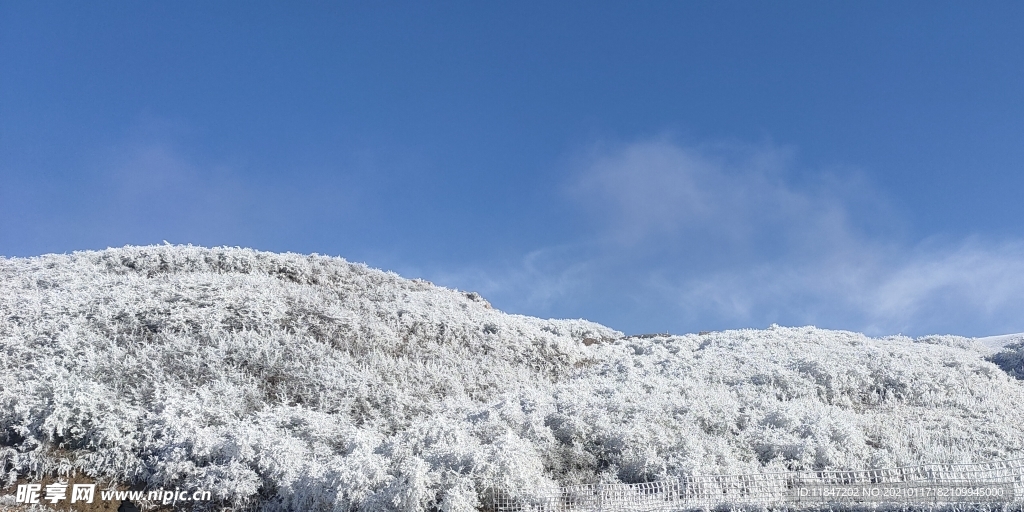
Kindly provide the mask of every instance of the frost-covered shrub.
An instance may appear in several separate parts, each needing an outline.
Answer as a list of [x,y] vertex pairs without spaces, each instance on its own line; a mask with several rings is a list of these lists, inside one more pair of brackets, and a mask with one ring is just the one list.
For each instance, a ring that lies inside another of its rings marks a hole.
[[528,453],[531,442],[509,443],[499,439],[510,427],[500,424],[485,432],[473,431],[471,417],[501,400],[510,389],[524,388],[545,395],[587,355],[582,338],[613,340],[622,334],[586,321],[551,321],[505,314],[492,309],[482,298],[328,257],[270,254],[248,250],[165,247],[139,247],[0,261],[0,429],[6,482],[21,474],[58,469],[57,452],[73,454],[73,467],[93,476],[154,486],[213,489],[222,502],[276,509],[459,510],[476,507],[489,481],[529,483],[544,479],[540,455]]
[[1018,341],[1007,345],[1000,351],[994,354],[990,358],[991,361],[1016,379],[1024,380],[1024,341]]
[[681,474],[812,468],[863,468],[927,462],[971,461],[1021,455],[1024,384],[983,357],[966,338],[951,337],[871,339],[859,334],[806,327],[633,338],[584,320],[545,320],[501,313],[475,294],[449,290],[330,257],[264,253],[243,249],[160,246],[0,260],[0,454],[1,486],[20,476],[63,470],[143,486],[210,490],[225,504],[272,510],[474,510],[486,504],[496,486],[526,498],[553,485],[600,481],[643,482]]

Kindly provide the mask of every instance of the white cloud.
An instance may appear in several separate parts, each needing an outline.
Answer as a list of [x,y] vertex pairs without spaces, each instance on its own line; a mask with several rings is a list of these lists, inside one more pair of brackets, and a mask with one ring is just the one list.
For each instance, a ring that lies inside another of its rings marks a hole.
[[128,141],[110,148],[83,165],[89,172],[83,174],[83,194],[86,198],[77,222],[91,235],[93,244],[97,238],[110,245],[158,243],[164,239],[176,243],[194,243],[204,245],[248,245],[314,229],[322,229],[323,225],[337,222],[338,213],[351,213],[356,196],[352,185],[339,179],[310,172],[270,173],[256,165],[227,157],[214,159],[186,151],[170,137],[158,137],[140,141]]
[[[548,311],[559,305],[586,303],[590,287],[599,271],[594,265],[600,262],[579,251],[585,248],[579,244],[567,244],[561,246],[547,247],[531,251],[517,260],[497,268],[463,268],[455,271],[433,272],[431,277],[441,283],[449,284],[456,283],[461,288],[481,293],[486,297],[499,297],[507,304],[513,304],[509,312]],[[421,275],[427,273],[418,268],[406,268],[408,275]]]
[[873,319],[880,323],[897,324],[902,321],[913,327],[911,322],[944,325],[960,322],[990,323],[993,329],[977,334],[997,334],[1007,329],[1018,330],[1024,317],[1024,245],[1020,242],[986,243],[976,240],[966,240],[947,247],[931,247],[925,244],[885,273],[884,278],[876,285],[867,288],[863,305]]
[[945,240],[914,240],[903,234],[904,218],[854,172],[795,175],[792,151],[773,147],[714,146],[686,147],[664,138],[595,151],[582,159],[568,191],[593,223],[591,232],[558,248],[533,251],[519,267],[502,272],[485,287],[504,304],[529,313],[580,314],[628,330],[653,330],[662,325],[678,330],[782,324],[807,324],[864,331],[872,334],[949,332],[971,336],[1024,330],[1024,245],[1021,241]]
[[755,229],[796,222],[807,229],[816,224],[842,222],[842,211],[825,198],[795,192],[783,184],[784,171],[790,158],[789,152],[772,148],[729,148],[724,151],[681,147],[665,140],[628,145],[610,153],[595,156],[578,177],[572,188],[575,197],[587,197],[610,217],[609,228],[618,231],[622,239],[637,242],[648,236],[675,234],[687,231],[700,232],[715,239],[743,241],[748,239]]

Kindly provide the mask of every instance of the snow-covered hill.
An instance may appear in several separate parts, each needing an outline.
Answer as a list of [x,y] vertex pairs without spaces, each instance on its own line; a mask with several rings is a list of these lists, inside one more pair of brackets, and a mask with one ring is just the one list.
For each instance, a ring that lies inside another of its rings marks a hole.
[[870,338],[851,332],[782,327],[673,336],[632,337],[584,320],[546,320],[502,313],[475,294],[451,290],[329,257],[266,253],[243,249],[154,246],[0,260],[0,462],[8,487],[17,479],[74,469],[92,478],[156,487],[210,488],[221,502],[278,510],[473,510],[485,503],[490,487],[499,486],[525,493],[544,485],[602,480],[635,482],[688,473],[743,472],[770,469],[879,467],[927,462],[971,462],[1024,455],[1024,365],[1024,345],[1010,338],[997,345],[954,336]]

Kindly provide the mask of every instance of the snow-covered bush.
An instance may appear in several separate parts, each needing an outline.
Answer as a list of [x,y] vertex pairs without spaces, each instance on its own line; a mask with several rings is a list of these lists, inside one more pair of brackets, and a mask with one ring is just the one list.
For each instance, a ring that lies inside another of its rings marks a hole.
[[212,490],[221,503],[270,510],[475,510],[486,504],[494,486],[525,496],[551,485],[601,481],[645,482],[676,474],[754,471],[787,468],[856,468],[932,462],[989,460],[1023,453],[1024,382],[1011,378],[962,337],[872,339],[859,334],[806,327],[636,338],[584,320],[546,320],[502,313],[478,296],[327,257],[266,253],[243,249],[161,245],[0,260],[0,468],[5,486],[19,477],[72,469],[96,478],[155,487]]
[[1009,374],[1015,378],[1024,380],[1024,340],[1007,344],[1003,349],[992,355],[990,360]]

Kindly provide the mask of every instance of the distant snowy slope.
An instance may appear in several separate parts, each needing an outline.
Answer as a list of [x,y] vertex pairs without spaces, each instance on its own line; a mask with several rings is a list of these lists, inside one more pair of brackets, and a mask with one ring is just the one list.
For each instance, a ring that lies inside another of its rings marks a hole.
[[[243,249],[157,246],[0,260],[0,464],[8,481],[71,466],[90,476],[152,486],[213,489],[222,502],[276,510],[475,510],[495,484],[526,494],[542,485],[600,480],[645,481],[673,474],[792,468],[861,468],[928,462],[973,461],[1024,455],[1024,385],[1012,370],[967,337],[869,338],[860,334],[805,327],[638,338],[583,320],[544,320],[494,311],[481,297],[328,257],[266,253]],[[998,354],[1015,354],[1012,342]]]
[[982,349],[983,350],[989,353],[996,353],[1002,350],[1009,345],[1023,341],[1024,341],[1024,333],[1015,333],[1017,334],[1012,334],[975,338],[975,340]]
[[987,358],[1010,375],[1018,379],[1024,379],[1024,333],[1013,334],[980,338],[975,339],[982,352],[988,356]]

